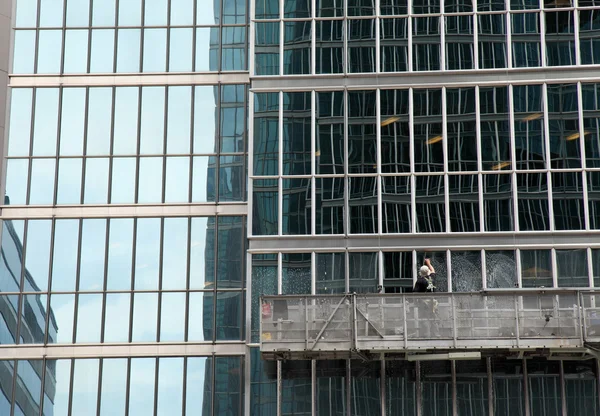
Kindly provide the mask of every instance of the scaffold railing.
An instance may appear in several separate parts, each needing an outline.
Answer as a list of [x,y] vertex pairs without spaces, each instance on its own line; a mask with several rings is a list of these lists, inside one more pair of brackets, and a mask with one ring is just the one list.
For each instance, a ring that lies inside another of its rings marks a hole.
[[558,351],[573,353],[585,352],[595,355],[596,347],[600,347],[600,292],[562,289],[547,289],[541,290],[516,289],[512,290],[490,290],[468,293],[293,295],[261,296],[260,346],[264,359],[327,359],[352,355],[365,355],[436,351],[482,351],[493,354],[520,351]]

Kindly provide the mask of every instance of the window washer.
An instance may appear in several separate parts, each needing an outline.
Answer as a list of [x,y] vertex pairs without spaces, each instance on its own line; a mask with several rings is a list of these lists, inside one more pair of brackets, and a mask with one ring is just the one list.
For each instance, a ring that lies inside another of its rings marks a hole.
[[[417,323],[417,337],[430,339],[437,338],[439,335],[438,301],[434,299],[415,299],[415,303],[418,322],[422,324]],[[425,258],[424,264],[419,270],[419,275],[413,289],[413,292],[421,293],[434,292],[435,288],[433,279],[435,278],[435,270],[429,258]]]
[[435,287],[433,283],[433,279],[435,278],[435,270],[431,263],[430,259],[426,258],[424,261],[424,265],[420,268],[418,277],[414,287],[413,292],[434,292]]

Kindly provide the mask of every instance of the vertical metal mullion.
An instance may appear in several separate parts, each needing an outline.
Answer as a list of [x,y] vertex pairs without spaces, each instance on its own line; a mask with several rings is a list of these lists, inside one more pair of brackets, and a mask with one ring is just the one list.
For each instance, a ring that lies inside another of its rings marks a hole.
[[352,377],[351,368],[351,360],[347,358],[346,363],[346,390],[347,388],[346,402],[347,406],[346,411],[346,415],[348,416],[352,416],[352,390],[351,375]]
[[444,192],[445,208],[445,227],[444,232],[450,232],[451,228],[450,217],[449,178],[448,174],[449,170],[448,165],[448,143],[447,118],[446,87],[442,87],[441,93],[442,101],[442,138],[443,154],[445,193]]
[[[373,72],[377,73],[381,72],[381,68],[380,64],[381,60],[380,39],[380,21],[381,23],[380,14],[380,0],[375,0],[375,19],[373,20],[375,24],[375,71]],[[379,94],[379,89],[377,91]],[[379,127],[379,123],[377,126]]]
[[104,255],[103,288],[102,298],[103,300],[102,304],[101,321],[101,332],[100,337],[101,343],[104,343],[104,336],[106,319],[107,289],[108,268],[109,252],[110,244],[109,246],[110,230],[110,218],[105,220],[105,245],[104,243],[105,250]]
[[411,215],[412,219],[411,224],[411,233],[417,233],[417,221],[416,198],[416,188],[415,165],[415,156],[414,133],[414,107],[413,88],[408,88],[409,114],[409,158],[411,177],[410,175],[411,189]]
[[[485,250],[481,248],[480,253],[481,257],[481,261],[482,267],[481,265],[482,275],[482,288],[485,290],[487,287],[487,268]],[[484,298],[485,301],[488,298]]]
[[[68,416],[72,416],[73,391],[74,377],[74,370],[76,359],[70,359],[71,363],[70,370],[69,389],[68,400]],[[76,416],[78,415],[73,415]]]
[[522,276],[521,253],[520,249],[516,249],[515,252],[515,259],[517,275],[517,281],[516,283],[518,288],[522,288],[523,287]]
[[284,2],[280,0],[279,6],[280,4],[280,10],[279,31],[280,29],[279,38],[279,74],[280,76],[284,74],[284,58],[283,60],[284,52],[284,46],[285,38],[284,40],[285,32],[285,23],[283,19],[284,11]]
[[[407,26],[407,39],[408,43],[407,54],[407,71],[412,73],[413,69],[413,59],[412,54],[413,56],[412,33],[412,19],[411,12],[412,2],[409,0],[407,5],[408,9]],[[410,143],[412,147],[412,139]],[[412,159],[412,152],[411,154],[411,161]]]
[[137,132],[136,157],[135,155],[136,162],[136,166],[134,196],[134,203],[137,203],[139,198],[139,188],[140,166],[141,160],[140,156],[141,142],[141,126],[142,114],[143,94],[144,88],[141,86],[138,87],[138,109]]
[[114,150],[114,143],[115,121],[115,117],[116,97],[117,87],[111,87],[112,95],[111,121],[110,144],[109,143],[110,148],[109,152],[108,181],[107,198],[106,201],[111,204],[112,196],[112,180],[113,168],[114,156],[113,158]]
[[159,251],[158,280],[158,286],[157,315],[156,329],[157,331],[157,341],[160,341],[161,337],[160,331],[161,327],[162,300],[163,291],[162,285],[163,271],[164,261],[163,257],[164,251],[164,235],[165,219],[164,217],[160,219],[160,236]]
[[505,19],[506,44],[507,65],[507,69],[513,68],[512,57],[512,30],[511,13],[507,12],[510,10],[510,0],[506,0],[505,5],[505,9],[506,11],[504,15]]
[[13,361],[13,374],[11,382],[11,389],[12,387],[10,404],[11,404],[10,416],[14,416],[14,410],[17,404],[16,397],[16,388],[18,375],[18,360],[10,360]]
[[439,70],[446,70],[446,53],[445,30],[445,17],[443,13],[445,5],[443,0],[440,0],[440,11],[442,12],[439,17],[440,42],[440,65]]
[[130,300],[129,323],[129,330],[128,339],[131,343],[133,339],[133,321],[135,298],[135,294],[134,290],[135,286],[136,271],[135,263],[136,265],[137,241],[137,226],[138,218],[134,218],[133,221],[132,250],[132,268],[131,272],[130,293]]
[[222,133],[221,128],[222,119],[221,115],[222,111],[222,84],[219,84],[216,86],[217,90],[217,109],[218,121],[215,130],[216,134],[215,138],[217,141],[215,148],[216,148],[215,163],[215,179],[216,183],[214,184],[215,188],[215,200],[217,203],[220,202],[220,155],[222,151],[221,144],[221,137]]
[[[66,23],[67,3],[65,0],[63,3],[63,15],[61,31],[61,47],[60,52],[61,56],[60,57],[59,74],[63,74],[64,72],[65,51],[66,35]],[[90,7],[88,20],[91,17],[91,7]],[[88,57],[90,50],[88,47]],[[89,35],[88,38],[89,41]]]
[[[82,170],[81,175],[80,203],[84,202],[87,159],[87,147],[88,131],[89,119],[90,97],[91,97],[90,90],[89,86],[85,88],[84,119],[83,144]],[[55,199],[58,203],[57,199],[58,182],[56,185],[56,192]],[[57,154],[59,149],[57,146]],[[58,173],[57,175],[57,183],[58,181]],[[61,102],[61,108],[62,106],[62,100]],[[62,94],[59,96],[62,97]],[[61,113],[62,116],[62,110]]]
[[559,375],[560,385],[561,403],[562,415],[567,416],[567,406],[566,401],[567,401],[565,385],[564,366],[564,362],[563,360],[559,360]]
[[41,389],[39,399],[40,400],[39,411],[38,416],[44,416],[44,408],[45,384],[46,376],[47,360],[44,356],[41,360],[41,366],[42,364],[41,373],[41,379],[40,377],[41,384]]
[[[586,248],[587,259],[588,273],[588,286],[590,287],[594,287],[594,276],[593,261],[593,257],[592,259],[593,254],[592,250],[589,246],[588,248]],[[598,272],[600,271],[595,271]]]
[[412,254],[412,274],[413,286],[416,282],[417,278],[417,270],[418,266],[417,261],[418,261],[416,249],[411,252]]
[[[381,151],[382,147],[381,142],[381,93],[380,89],[376,89],[376,165],[376,170],[377,174],[376,178],[377,200],[377,234],[383,234],[382,209],[382,176],[381,178],[382,170],[382,162]],[[380,0],[376,0],[378,4]]]
[[281,91],[277,94],[279,95],[278,122],[278,132],[279,130],[278,139],[278,228],[277,235],[283,235],[283,183],[282,179],[283,171],[283,139],[284,135],[283,128],[284,130],[283,117],[283,107],[284,103],[283,98],[284,93]]
[[[480,224],[480,231],[485,232],[485,223],[486,219],[485,215],[484,184],[486,176],[482,174],[482,157],[481,134],[481,114],[480,105],[479,86],[475,86],[475,105],[476,127],[476,151],[477,163],[478,179],[479,207],[479,214],[481,219]],[[475,40],[475,49],[478,50],[478,44]],[[474,21],[478,21],[476,17]]]
[[314,360],[311,360],[311,400],[312,398],[311,405],[311,414],[312,416],[316,416],[317,414],[317,395],[316,391],[317,387],[317,382],[316,371],[317,369],[316,364],[316,360],[312,359]]
[[188,342],[189,334],[189,320],[190,291],[191,269],[191,249],[192,219],[188,217],[187,219],[188,223],[187,228],[187,244],[186,251],[187,249],[186,270],[186,289],[185,296],[186,310],[184,318],[184,340]]
[[[115,25],[114,45],[113,56],[113,72],[116,73],[117,71],[118,44],[119,34],[118,26],[117,22],[119,13],[119,0],[115,0],[115,19],[113,22]],[[91,27],[93,23],[93,17],[90,23]],[[101,0],[95,0],[98,1],[103,1]],[[93,9],[93,2],[92,7]],[[111,154],[112,156],[112,151]]]
[[554,288],[558,287],[558,282],[557,273],[558,275],[557,266],[557,260],[556,249],[552,247],[551,252],[551,256],[552,274],[553,286]]
[[457,389],[456,368],[455,362],[453,359],[451,362],[450,360],[451,368],[452,392],[452,411],[454,416],[458,416]]
[[524,398],[525,416],[530,416],[531,412],[529,400],[529,385],[527,365],[527,361],[524,359],[521,360],[523,367],[523,374]]
[[[154,411],[154,415],[157,416],[158,412],[158,387],[159,373],[160,361],[159,357],[155,357],[155,365],[154,386],[154,394],[153,399],[154,407],[153,405]],[[214,380],[214,377],[210,380]]]
[[420,361],[416,361],[415,364],[416,382],[415,380],[416,398],[416,415],[419,416],[423,416],[422,409],[422,390],[420,368]]
[[580,67],[581,63],[581,51],[579,46],[580,44],[579,30],[580,26],[579,17],[579,12],[576,8],[571,11],[573,14],[573,28],[574,36],[575,58],[575,65]]
[[254,145],[254,140],[253,136],[254,128],[254,93],[248,89],[248,114],[247,121],[248,125],[247,148],[247,153],[248,167],[247,174],[248,178],[247,183],[249,188],[246,193],[247,197],[248,210],[247,225],[247,230],[248,237],[251,237],[253,233],[253,191],[253,179],[254,159],[253,161],[254,153],[253,147]]
[[[182,390],[182,406],[181,413],[182,415],[186,415],[187,390],[187,369],[188,357],[186,356],[184,357],[183,358],[183,369]],[[239,414],[244,414],[243,411]],[[243,365],[240,367],[243,368]]]
[[476,2],[472,2],[475,3],[471,6],[473,7],[472,22],[474,46],[473,53],[473,69],[479,69],[479,54],[478,31],[478,25],[477,10],[477,6]]
[[[37,74],[38,63],[39,51],[39,42],[41,14],[41,0],[37,0],[36,22],[35,39],[34,48],[35,46],[34,57],[34,61],[33,74]],[[16,13],[16,5],[13,8],[13,13]],[[13,53],[14,56],[14,49]],[[14,44],[13,47],[14,48]]]
[[[18,295],[17,307],[16,326],[15,339],[15,343],[18,344],[20,343],[20,339],[21,325],[24,307],[24,300],[25,296],[23,293],[25,290],[24,286],[26,265],[25,261],[27,254],[27,246],[28,224],[30,220],[27,219],[23,221],[24,230],[23,233],[23,240],[20,276],[19,277],[19,291],[22,292]],[[47,321],[47,317],[45,317],[45,321]],[[2,233],[5,232],[3,228]],[[47,304],[47,309],[49,306]],[[44,342],[46,341],[44,338]]]
[[554,213],[552,193],[552,177],[550,172],[551,166],[551,161],[550,142],[549,133],[548,98],[548,86],[545,82],[542,89],[543,93],[543,100],[544,104],[543,108],[544,116],[544,136],[545,150],[548,191],[548,199],[549,221],[550,230],[552,231],[555,229],[554,220]]
[[212,317],[212,331],[213,341],[216,340],[217,336],[216,332],[217,328],[216,324],[217,320],[216,316],[217,314],[217,294],[218,278],[219,246],[219,216],[214,216],[215,226],[213,231],[214,245],[213,249],[214,263],[212,272],[214,285],[213,283],[211,290],[213,294]]
[[133,358],[127,358],[126,380],[125,393],[126,393],[125,402],[125,416],[129,416],[130,391],[131,385],[131,359]]
[[[311,210],[311,222],[310,231],[311,235],[316,235],[316,188],[317,182],[315,177],[316,173],[316,102],[316,93],[313,89],[311,92],[311,199],[312,203]],[[312,0],[314,7],[315,0]],[[313,24],[314,26],[314,19]]]
[[548,66],[547,63],[545,33],[546,28],[545,21],[545,11],[540,9],[538,16],[540,24],[540,45],[541,67],[543,68]]
[[585,140],[584,118],[583,105],[583,87],[581,82],[577,82],[577,89],[578,111],[578,124],[580,135],[579,139],[581,152],[581,165],[583,169],[581,173],[583,200],[583,207],[585,226],[584,224],[585,230],[589,230],[591,228],[589,206],[589,199],[587,181],[587,174],[586,170],[587,166],[587,162]]
[[76,295],[75,293],[74,310],[73,335],[73,342],[76,342],[77,336],[77,327],[79,311],[78,307],[80,294],[79,291],[79,285],[81,273],[81,255],[82,235],[83,223],[84,219],[79,219],[77,249],[76,276],[75,287]]
[[[32,88],[32,99],[31,103],[32,108],[31,113],[30,127],[29,148],[27,162],[28,160],[28,164],[27,171],[28,169],[27,177],[25,201],[26,205],[29,205],[31,188],[31,181],[33,160],[32,159],[33,155],[33,151],[35,128],[35,116],[37,104],[36,102],[37,98],[37,88]],[[4,188],[6,188],[6,183],[7,169],[5,172],[3,168],[4,175],[5,175],[3,183]]]
[[515,119],[514,110],[514,92],[513,85],[509,83],[508,87],[509,101],[509,135],[511,153],[512,191],[513,201],[511,201],[513,205],[514,219],[513,227],[515,231],[519,231],[519,224],[518,217],[519,219],[517,180],[516,149]]
[[[51,219],[50,241],[49,254],[48,270],[47,287],[48,296],[47,303],[47,307],[46,311],[50,312],[51,300],[52,295],[50,292],[51,288],[52,268],[53,263],[54,259],[54,254],[55,229],[55,225],[56,219]],[[49,333],[50,313],[47,313],[45,317],[45,324],[44,345],[49,344]],[[22,281],[21,286],[21,290],[22,292],[24,283]],[[20,296],[22,299],[23,295]],[[29,222],[29,220],[26,221]]]
[[380,384],[381,406],[381,416],[385,416],[386,414],[386,380],[385,367],[386,361],[385,359],[381,359],[380,372]]
[[164,98],[165,96],[164,104],[163,127],[163,154],[162,156],[163,160],[162,185],[161,183],[162,189],[161,202],[165,204],[166,194],[166,188],[167,166],[167,150],[168,128],[168,123],[169,101],[169,94],[170,86],[164,86]]
[[167,73],[170,72],[170,43],[171,21],[171,0],[167,0],[167,14],[166,19],[167,17],[166,39],[166,63],[165,67]]
[[491,357],[485,358],[486,362],[487,376],[488,400],[488,416],[495,416],[494,409],[494,394],[492,368],[491,361]]
[[278,261],[277,268],[277,294],[281,295],[282,293],[283,265],[282,258],[283,254],[282,252],[278,252],[277,257],[277,263]]
[[99,363],[98,368],[98,386],[97,399],[96,416],[101,416],[101,407],[102,387],[103,365],[103,363],[104,359],[100,358],[98,358]]
[[[189,163],[189,171],[188,192],[188,196],[187,201],[191,203],[193,195],[193,177],[194,167],[193,163],[194,159],[193,155],[195,150],[194,148],[195,122],[195,98],[196,86],[192,85],[190,88],[190,101],[191,99],[190,107],[190,139],[189,150],[190,154]],[[194,5],[195,8],[195,2]]]
[[451,256],[452,254],[450,249],[448,249],[444,252],[446,252],[446,258],[447,274],[447,278],[448,292],[451,293],[453,292],[452,287],[452,271]]
[[141,0],[141,15],[140,44],[140,53],[139,58],[140,60],[138,70],[139,68],[139,72],[143,72],[144,51],[145,25],[145,1],[147,0]]

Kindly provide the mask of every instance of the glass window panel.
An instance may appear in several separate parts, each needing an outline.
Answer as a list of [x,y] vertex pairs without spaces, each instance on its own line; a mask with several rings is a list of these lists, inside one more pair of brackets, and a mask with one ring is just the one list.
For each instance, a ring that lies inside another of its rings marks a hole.
[[214,397],[214,410],[215,414],[225,414],[233,416],[237,416],[243,414],[242,403],[243,362],[241,357],[215,357],[215,377],[214,384],[215,388]]
[[64,68],[63,73],[87,73],[88,40],[89,31],[88,30],[65,30],[65,37]]
[[216,165],[216,156],[198,156],[193,158],[192,191],[192,202],[215,202],[215,191],[216,179],[215,175]]
[[105,309],[105,314],[103,342],[107,343],[118,342],[127,342],[129,338],[130,301],[130,293],[109,293],[106,294]]
[[189,181],[190,177],[189,173],[190,165],[190,157],[167,157],[166,163],[165,186],[165,203],[184,203],[189,201]]
[[218,289],[225,289],[240,288],[243,286],[244,266],[244,254],[245,229],[242,217],[219,216],[218,221],[217,252],[217,285]]
[[442,91],[438,89],[413,90],[414,109],[414,141],[415,171],[420,172],[438,172],[444,170],[443,156],[444,150],[442,131],[442,115],[441,111]]
[[548,197],[547,193],[548,189],[547,177],[546,173],[530,173],[528,174],[517,174],[518,209],[519,215],[519,226],[521,231],[538,230],[548,230],[550,226],[549,223]]
[[351,414],[374,415],[382,413],[381,407],[382,405],[381,388],[381,363],[377,361],[369,362],[363,362],[359,360],[350,360],[350,366],[351,370],[350,373],[351,410]]
[[[29,414],[33,414],[38,412],[40,407],[41,382],[42,376],[42,360],[20,360],[16,362],[17,367],[17,371],[15,383],[18,392],[14,398],[15,415],[17,415],[22,407]],[[8,373],[8,379],[5,383],[12,381],[12,366]],[[4,369],[5,373],[8,369]],[[10,414],[10,410],[7,414]],[[25,413],[19,413],[22,415]]]
[[104,264],[105,252],[106,230],[106,219],[82,219],[82,229],[79,278],[79,290],[91,290],[98,291],[103,289],[104,281]]
[[16,12],[15,23],[15,27],[35,27],[37,18],[37,0],[20,0],[15,3]]
[[[190,416],[200,414],[211,414],[212,390],[213,383],[212,378],[212,357],[188,357],[186,361],[186,384],[187,388],[186,392],[185,415]],[[204,386],[203,390],[197,394],[193,394],[189,386]]]
[[379,285],[379,261],[377,252],[368,252],[364,253],[356,252],[351,252],[349,255],[349,273],[350,279],[349,281],[350,287],[349,291],[353,293],[377,293],[377,289]]
[[560,11],[558,12],[547,12],[544,14],[545,20],[545,30],[546,60],[548,66],[554,66],[575,65],[575,47],[573,11]]
[[481,251],[451,251],[452,292],[474,292],[482,290],[482,272]]
[[194,134],[193,153],[215,153],[217,150],[217,145],[215,140],[216,136],[216,128],[218,117],[217,104],[218,88],[211,86],[194,86]]
[[298,295],[311,293],[311,253],[282,253],[282,294],[294,294]]
[[87,128],[87,155],[109,155],[110,149],[112,96],[112,88],[90,88],[89,93],[89,102]]
[[512,55],[513,67],[537,67],[541,66],[541,58],[540,19],[538,13],[511,13],[512,31]]
[[520,254],[521,258],[522,287],[553,287],[551,256],[551,250],[521,250]]
[[419,14],[440,13],[440,4],[439,0],[414,0],[413,5],[413,14]]
[[143,72],[166,72],[166,58],[167,46],[166,42],[167,34],[167,29],[144,29],[144,40],[143,49],[144,53],[143,60]]
[[253,228],[252,233],[255,235],[276,235],[278,232],[278,180],[268,180],[260,179],[253,181]]
[[164,225],[163,246],[162,261],[162,289],[186,289],[187,273],[188,222],[188,218],[164,218]]
[[348,116],[349,120],[348,133],[348,169],[349,173],[376,173],[376,168],[378,147],[377,149],[376,117],[375,113],[376,101],[376,96],[375,91],[354,91],[348,93]]
[[421,404],[424,414],[452,415],[452,390],[451,365],[450,361],[431,361],[420,363],[421,378],[422,402]]
[[567,410],[567,414],[574,414],[584,416],[592,416],[596,414],[600,411],[598,402],[597,377],[597,364],[591,360],[589,361],[563,361],[564,381],[566,397],[565,398]]
[[278,174],[279,132],[278,116],[279,98],[278,93],[260,93],[255,94],[254,137],[254,175],[274,175]]
[[583,190],[582,177],[580,172],[568,172],[562,173],[553,171],[552,175],[553,205],[555,225],[555,229],[560,230],[580,230],[585,228],[585,216],[583,206]]
[[445,219],[445,206],[444,199],[445,185],[443,176],[416,176],[416,196],[417,232],[442,232],[446,230]]
[[103,299],[102,294],[79,294],[78,299],[77,328],[76,333],[76,342],[89,343],[99,343],[101,338],[101,329],[102,315]]
[[433,252],[429,251],[425,251],[421,252],[417,251],[417,266],[419,267],[424,264],[424,259],[429,258],[436,272],[434,283],[436,292],[448,292],[448,274],[446,258],[446,252],[444,251]]
[[344,60],[343,56],[344,42],[345,21],[340,20],[332,21],[316,21],[316,74],[336,73],[340,73],[344,72]]
[[117,56],[116,72],[140,72],[140,55],[141,33],[141,29],[118,29]]
[[110,359],[102,359],[102,378],[100,402],[100,416],[109,416],[125,414],[125,408],[127,388],[127,364],[128,360],[124,358]]
[[533,415],[557,415],[562,414],[562,405],[560,371],[560,363],[555,361],[537,360],[527,360],[527,367],[529,398],[529,402]]
[[14,51],[12,72],[18,74],[32,74],[34,71],[35,49],[36,37],[36,30],[17,30],[14,35]]
[[497,175],[483,175],[483,192],[484,214],[484,223],[485,231],[512,231],[514,227],[513,196],[512,192],[513,188],[512,179],[512,175]]
[[33,205],[38,204],[48,205],[53,203],[55,166],[56,163],[54,159],[33,159],[31,169],[30,190],[29,203]]
[[186,28],[184,29],[171,29],[170,33],[169,60],[169,72],[192,72],[193,28]]
[[416,416],[416,401],[415,364],[407,361],[388,361],[385,366],[385,386],[386,408],[392,414],[399,414],[407,416]]
[[180,293],[162,293],[161,298],[161,306],[160,339],[161,342],[180,342],[184,341],[185,325],[186,297],[186,293],[182,292]]
[[399,0],[381,0],[380,5],[381,15],[402,15],[408,13],[407,2],[402,0],[398,1]]
[[232,201],[238,202],[246,200],[245,186],[246,182],[246,170],[244,164],[245,160],[245,156],[223,156],[219,158],[219,202]]
[[[92,26],[115,26],[115,0],[104,0],[100,2],[92,2]],[[133,3],[135,4],[135,0]]]
[[344,168],[344,95],[342,91],[336,92],[316,92],[316,139],[315,167],[317,174],[344,174]]
[[[171,0],[170,5],[170,23],[172,26],[177,25],[193,25],[193,18],[194,0]],[[212,2],[207,2],[211,4],[204,7],[210,6],[212,9],[213,5]],[[205,5],[200,4],[196,7],[200,8]],[[198,24],[202,24],[199,21]]]
[[84,130],[86,105],[86,88],[64,88],[62,92],[62,109],[61,120],[60,143],[60,155],[83,155]]
[[346,292],[345,275],[345,253],[316,253],[316,294],[337,294]]
[[[108,200],[108,189],[109,167],[109,158],[88,158],[86,161],[86,170],[84,196],[84,204],[106,204]],[[118,180],[121,178],[115,178]]]
[[58,165],[58,174],[57,197],[56,204],[79,204],[81,201],[82,166],[82,158],[60,158]]
[[243,292],[237,292],[229,291],[227,292],[217,292],[216,317],[215,329],[216,335],[216,340],[238,340],[242,339],[243,325]]
[[547,167],[544,129],[542,85],[529,85],[517,86],[513,86],[514,123],[516,147],[517,169],[544,169]]
[[131,203],[135,202],[136,172],[136,164],[137,160],[134,158],[113,158],[112,174],[111,197],[111,203]]
[[587,172],[587,178],[589,209],[589,213],[590,229],[600,229],[600,172]]
[[117,87],[115,95],[114,126],[113,152],[115,155],[124,154],[135,154],[137,151],[137,136],[138,114],[138,95],[139,89],[136,87]]
[[109,73],[113,72],[114,44],[114,39],[115,33],[114,29],[96,29],[91,32],[92,37],[90,59],[90,73]]
[[482,162],[484,170],[493,170],[498,171],[511,168],[511,154],[509,129],[509,112],[508,87],[481,87],[479,90],[480,98],[481,118],[480,122]]
[[63,0],[40,0],[40,10],[39,23],[40,27],[58,27],[62,26],[63,18]]
[[[579,13],[579,35],[580,43],[581,63],[585,65],[588,64],[596,64],[600,63],[600,37],[598,31],[600,30],[600,26],[597,22],[600,15],[600,10],[581,10]],[[583,6],[581,0],[578,5]]]
[[[19,332],[19,343],[24,344],[43,344],[45,341],[45,328],[47,301],[48,295],[23,295],[22,298],[21,324]],[[13,300],[18,303],[17,296],[9,297],[9,301]]]
[[89,1],[72,1],[66,1],[66,26],[89,26],[89,10],[90,6]]
[[129,393],[129,405],[128,414],[133,415],[148,415],[153,414],[154,410],[155,378],[155,372],[156,358],[131,358]]
[[138,26],[141,24],[141,20],[142,0],[130,0],[126,1],[119,1],[118,22],[118,26]]
[[[311,2],[306,0],[283,0],[284,14],[284,18],[306,18],[311,17]],[[373,14],[371,10],[371,13],[366,14]],[[351,14],[349,9],[349,15]]]
[[219,27],[214,27],[212,28],[196,28],[195,72],[219,71],[219,68]]
[[255,75],[278,75],[280,71],[279,55],[280,29],[280,22],[256,22],[255,27]]
[[163,164],[163,157],[145,157],[140,159],[138,186],[138,203],[162,203],[162,198]]
[[486,288],[513,288],[518,286],[515,253],[516,252],[507,250],[502,251],[486,250],[485,252],[486,266]]
[[223,24],[241,24],[246,23],[247,17],[247,2],[243,0],[223,0]]
[[576,168],[581,167],[581,143],[579,127],[577,88],[576,84],[551,84],[547,86],[548,94],[548,110],[549,126],[551,167],[555,169],[566,168]]
[[161,227],[161,220],[158,218],[141,218],[137,220],[136,235],[135,284],[134,288],[140,290],[147,289],[159,289],[159,274]]
[[411,182],[410,177],[390,177],[386,176],[382,178],[382,197],[383,233],[410,233],[412,228],[411,211]]
[[[63,415],[68,414],[69,408],[69,393],[70,387],[71,365],[72,360],[47,360],[45,373],[46,372],[44,392],[44,415],[50,416],[54,414],[57,415]],[[49,400],[49,397],[53,397],[53,401]]]
[[511,10],[516,10],[535,9],[539,8],[539,0],[510,0],[510,4]]
[[56,326],[53,328],[49,328],[48,341],[49,344],[56,343],[73,343],[74,313],[75,295],[71,294],[65,295],[59,294],[61,295],[52,294],[50,297],[50,310],[54,314],[55,322],[49,321]]
[[[27,223],[27,240],[25,266],[29,276],[25,281],[24,291],[46,291],[48,286],[48,277],[50,257],[50,249],[52,229],[52,220],[29,220]],[[9,253],[6,247],[3,247],[4,253]],[[15,277],[20,280],[19,276]]]
[[145,5],[144,24],[147,26],[163,25],[167,25],[168,4],[168,0],[145,0]]
[[221,95],[220,99],[221,103],[220,128],[220,152],[245,152],[246,148],[244,140],[246,131],[246,110],[245,99],[247,95],[245,85],[223,85],[221,88]]
[[588,273],[587,250],[585,249],[574,249],[572,250],[556,250],[557,274],[558,287],[589,287]]
[[8,156],[28,156],[30,143],[31,133],[32,97],[33,93],[33,89],[29,88],[13,88],[11,93],[10,112],[10,129],[8,145]]
[[317,414],[330,416],[348,413],[347,406],[347,360],[330,360],[326,361],[320,360],[316,362],[316,404]]
[[430,17],[413,17],[413,70],[421,71],[440,70],[441,39],[440,34],[440,18],[436,16]]
[[213,327],[213,318],[214,314],[213,309],[214,292],[189,292],[188,317],[187,323],[188,327],[188,336],[187,341],[192,342],[212,341],[214,332]]
[[487,414],[489,409],[489,399],[488,380],[487,363],[484,358],[479,360],[472,360],[455,366],[456,370],[456,397],[459,414]]
[[[276,254],[254,254],[252,257],[252,268],[251,291],[252,296],[251,303],[251,342],[259,342],[260,335],[259,328],[259,322],[261,310],[260,296],[265,295],[272,295],[278,293],[277,273],[278,263]],[[317,272],[317,276],[321,275]]]
[[107,271],[107,290],[127,290],[131,288],[132,259],[133,251],[133,219],[119,219],[115,218],[109,220],[109,235],[108,248]]
[[214,282],[214,266],[215,268],[214,258],[215,218],[206,218],[196,217],[191,219],[190,250],[190,289],[210,289]]
[[[24,229],[24,220],[5,220],[2,227],[2,247],[0,269],[0,290],[4,292],[9,291],[19,292],[22,270],[22,259],[19,252],[22,252],[22,245]],[[25,280],[28,287],[36,285],[32,277],[28,276]],[[32,250],[35,256],[35,243],[32,243]],[[41,285],[42,289],[47,287],[47,281]],[[13,338],[16,336],[16,322],[15,322]],[[48,263],[46,263],[45,273],[47,278]],[[15,309],[18,308],[18,296],[15,303]],[[29,263],[34,263],[35,257]],[[43,273],[38,279],[43,279]],[[11,313],[11,317],[13,312],[7,311],[5,313]],[[43,257],[39,260],[43,263]],[[29,291],[29,287],[23,289]]]
[[343,177],[339,178],[316,178],[316,234],[344,234],[344,218],[345,204],[344,199],[345,191],[344,186],[345,182]]
[[[385,19],[381,20],[380,35],[380,50],[381,72],[403,72],[408,70],[408,20],[405,18],[399,18],[397,19]],[[382,3],[382,9],[385,7]]]
[[222,27],[221,71],[242,71],[247,69],[246,56],[246,48],[247,44],[246,35],[246,26],[240,27]]
[[[507,64],[506,25],[505,14],[488,14],[486,15],[477,15],[478,23],[479,63],[479,68],[483,69],[488,68],[505,68]],[[504,1],[500,2],[492,2],[491,7],[493,8],[504,9]]]
[[600,104],[598,87],[600,84],[582,84],[584,133],[586,160],[586,167],[591,168],[595,168],[600,167],[600,114],[598,111],[600,108]]
[[183,371],[184,359],[181,357],[163,357],[159,359],[158,367],[157,408],[156,416],[168,416],[172,415],[174,411],[180,411],[183,404]]
[[311,226],[310,222],[311,216],[311,179],[291,178],[293,179],[283,179],[282,214],[282,234],[295,235],[303,235],[311,233]]
[[348,34],[348,54],[347,58],[348,72],[357,73],[375,72],[375,33],[376,25],[375,20],[369,19],[363,19],[359,20],[347,20]]
[[182,87],[168,87],[168,108],[167,131],[167,153],[190,153],[190,147],[191,110],[191,87],[186,86]]
[[[251,360],[250,367],[250,404],[251,414],[275,414],[277,411],[277,398],[278,394],[277,381],[277,366],[275,363],[266,361],[261,359],[259,348],[251,348],[249,356]],[[286,396],[282,391],[282,398]],[[285,379],[281,381],[285,384]]]
[[309,74],[311,71],[311,32],[312,26],[311,21],[295,21],[291,22],[284,22],[284,42],[283,46],[284,74]]
[[451,232],[475,232],[480,231],[479,204],[478,179],[478,175],[450,175],[448,178],[449,190],[450,228]]
[[[446,69],[451,70],[472,69],[474,64],[474,42],[473,18],[469,15],[463,15],[459,16],[445,16],[446,62]],[[461,4],[445,4],[446,9],[451,8],[460,8]]]
[[370,234],[378,232],[377,188],[377,178],[373,177],[350,177],[348,180],[349,194],[349,201],[350,233],[357,234]]
[[[132,338],[132,342],[153,342],[157,341],[157,324],[158,302],[158,293],[134,293],[133,298]],[[143,412],[139,414],[147,414]]]
[[32,156],[52,156],[56,154],[56,149],[58,118],[59,88],[38,88],[36,91],[36,106],[34,120],[33,149]]
[[73,254],[78,252],[79,226],[79,220],[71,219],[61,219],[55,221],[53,258],[52,267],[52,291],[71,291],[75,290],[75,284],[77,269],[77,258]]
[[453,171],[473,171],[477,170],[477,144],[476,127],[475,104],[475,88],[446,89],[447,115],[448,151],[448,170]]
[[165,87],[142,87],[142,93],[141,116],[140,145],[140,154],[163,154],[165,123],[164,117],[165,107]]

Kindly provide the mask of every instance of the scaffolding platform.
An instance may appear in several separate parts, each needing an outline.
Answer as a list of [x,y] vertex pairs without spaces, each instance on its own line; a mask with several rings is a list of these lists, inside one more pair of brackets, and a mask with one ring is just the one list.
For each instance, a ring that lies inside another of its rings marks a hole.
[[537,290],[513,289],[462,293],[303,295],[261,296],[260,347],[263,358],[269,360],[291,360],[357,358],[363,359],[422,358],[432,354],[449,359],[472,359],[484,355],[529,356],[543,356],[564,359],[598,358],[600,347],[600,292],[556,289]]

